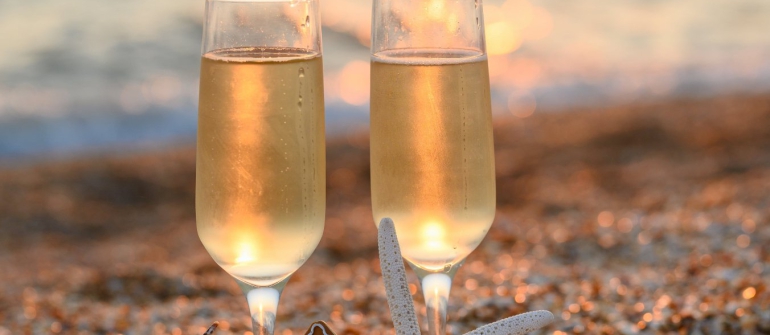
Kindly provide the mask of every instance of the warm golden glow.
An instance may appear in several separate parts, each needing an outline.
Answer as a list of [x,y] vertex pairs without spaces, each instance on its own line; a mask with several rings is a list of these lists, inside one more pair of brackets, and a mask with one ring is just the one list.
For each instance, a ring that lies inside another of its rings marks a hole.
[[238,255],[235,260],[236,263],[241,264],[246,263],[250,263],[256,261],[257,257],[257,249],[255,243],[252,241],[245,241],[247,242],[242,242],[238,244]]
[[[553,28],[553,19],[549,12],[541,7],[533,6],[528,0],[508,0],[500,6],[490,5],[485,6],[487,50],[490,55],[502,55],[510,53],[518,49],[525,40],[539,40],[548,36]],[[493,71],[492,78],[499,74]]]
[[[255,262],[258,251],[255,240],[257,235],[252,231],[251,227],[262,225],[264,220],[254,217],[253,212],[253,199],[242,197],[234,197],[228,204],[228,211],[233,215],[241,215],[239,227],[246,228],[226,233],[232,249],[230,252],[235,256],[234,262],[238,264],[246,264]],[[232,90],[231,97],[233,104],[241,106],[252,104],[265,104],[267,99],[265,82],[253,79],[264,76],[263,69],[259,67],[253,67],[248,71],[231,71],[231,86]],[[238,126],[229,128],[233,139],[239,143],[251,143],[256,147],[261,148],[264,143],[259,137],[260,132],[251,127]],[[239,125],[245,125],[253,123],[257,115],[250,113],[232,113],[231,117],[233,122]],[[241,166],[233,166],[239,180],[250,180],[254,178],[251,171]]]
[[414,207],[426,210],[434,210],[435,205],[431,200],[434,195],[443,192],[438,188],[444,185],[439,175],[430,171],[440,171],[447,162],[445,156],[435,154],[436,149],[442,147],[443,132],[445,128],[444,117],[440,111],[441,99],[446,99],[446,97],[435,95],[435,91],[431,89],[437,81],[442,80],[436,71],[423,71],[422,75],[414,77],[415,92],[424,92],[425,96],[420,99],[413,99],[415,124],[422,125],[420,131],[422,136],[413,136],[410,147],[415,153],[417,166],[424,167],[420,170],[429,173],[421,173],[418,182],[418,191],[420,195],[414,198],[419,203]]
[[744,289],[742,293],[743,298],[747,300],[754,298],[754,297],[756,294],[756,289],[753,287],[749,287],[745,289]]
[[520,32],[513,23],[504,21],[492,23],[487,25],[486,29],[487,41],[487,52],[491,55],[497,55],[509,53],[519,48],[522,42],[522,36]]
[[433,221],[429,221],[425,226],[423,230],[423,235],[426,239],[439,240],[445,238],[446,234],[444,227],[441,223]]
[[434,21],[439,21],[443,22],[448,19],[446,19],[446,15],[445,0],[430,0],[427,6],[427,10],[428,18]]
[[197,150],[196,187],[196,218],[199,236],[205,247],[217,262],[231,274],[254,285],[270,285],[292,273],[308,258],[320,239],[324,221],[325,186],[322,62],[320,57],[273,61],[252,50],[245,49],[205,55],[202,61]]
[[[255,104],[264,104],[268,96],[264,93],[267,92],[264,82],[253,78],[259,78],[264,76],[262,68],[254,67],[249,71],[233,71],[231,74],[232,100],[234,104],[242,105]],[[253,142],[259,144],[262,142],[256,137],[259,133],[248,127],[235,127],[231,128],[235,139],[243,143]],[[249,124],[256,115],[248,113],[233,113],[232,116],[234,122],[241,124]],[[243,203],[239,207],[244,208],[248,208],[252,205],[248,203]],[[248,176],[249,172],[241,169],[240,173]]]
[[[549,37],[554,29],[554,16],[545,8],[533,4],[531,0],[507,0],[484,4],[484,14],[487,52],[490,57],[490,78],[493,84],[530,90],[534,87],[543,83],[550,71],[544,71],[543,66],[550,64],[542,59],[507,58],[511,54],[529,43],[540,41]],[[357,2],[343,2],[339,0],[330,0],[334,5],[322,7],[325,26],[337,31],[355,37],[363,46],[369,46],[371,23],[368,19],[370,8]],[[352,61],[328,76],[335,79],[326,94],[333,99],[339,99],[348,104],[359,106],[365,105],[368,100],[368,71],[364,70],[359,61]],[[450,4],[442,0],[429,0],[421,5],[422,16],[401,22],[405,31],[431,29],[437,31],[456,32],[465,18],[451,10]],[[413,4],[400,4],[398,10],[403,12],[413,10]],[[587,54],[580,51],[581,58]],[[432,41],[417,41],[428,43]]]
[[446,20],[446,28],[448,32],[456,32],[459,27],[459,19],[456,14],[451,14]]
[[375,222],[384,217],[392,218],[398,230],[403,254],[409,261],[427,269],[440,269],[463,258],[478,245],[492,221],[495,201],[493,159],[487,64],[484,59],[478,61],[449,64],[407,64],[372,62],[372,101],[371,105],[372,199]]
[[431,250],[441,250],[447,248],[447,244],[444,240],[446,237],[446,232],[444,226],[440,222],[432,221],[428,221],[424,226],[422,234],[425,244],[426,249]]

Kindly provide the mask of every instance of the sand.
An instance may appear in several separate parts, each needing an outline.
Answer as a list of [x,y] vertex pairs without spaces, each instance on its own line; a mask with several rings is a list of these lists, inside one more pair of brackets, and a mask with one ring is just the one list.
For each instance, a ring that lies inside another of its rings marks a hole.
[[[552,311],[558,319],[541,333],[630,334],[641,333],[744,334],[770,334],[770,95],[668,100],[556,113],[537,112],[529,118],[503,117],[496,121],[498,213],[487,238],[469,258],[454,280],[449,309],[449,332],[457,335],[502,318],[538,308]],[[215,320],[221,323],[215,334],[245,334],[251,329],[246,304],[235,282],[211,260],[197,238],[194,220],[194,149],[190,146],[152,152],[41,161],[0,169],[0,313],[0,334],[202,334]],[[340,334],[393,334],[377,257],[377,240],[369,201],[367,136],[360,134],[330,140],[328,152],[328,209],[324,238],[314,255],[292,278],[281,300],[276,334],[299,335],[315,320],[325,320]],[[414,274],[407,271],[421,321],[425,311]]]

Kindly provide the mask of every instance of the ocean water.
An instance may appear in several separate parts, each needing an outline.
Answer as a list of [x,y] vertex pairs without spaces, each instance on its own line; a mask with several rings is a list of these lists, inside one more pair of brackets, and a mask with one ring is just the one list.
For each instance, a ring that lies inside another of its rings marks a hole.
[[[137,150],[193,141],[196,129],[196,112],[203,1],[163,1],[147,0],[111,1],[85,0],[2,0],[0,8],[0,161],[52,155],[67,156],[91,152]],[[608,104],[683,95],[711,95],[732,92],[766,92],[770,87],[770,2],[763,0],[664,1],[660,0],[579,0],[564,2],[537,0],[498,0],[485,2],[486,30],[496,114],[510,113],[522,117],[545,111],[569,111],[571,106]],[[322,0],[322,11],[327,104],[327,126],[330,136],[366,129],[368,118],[368,57],[370,1],[352,0]]]

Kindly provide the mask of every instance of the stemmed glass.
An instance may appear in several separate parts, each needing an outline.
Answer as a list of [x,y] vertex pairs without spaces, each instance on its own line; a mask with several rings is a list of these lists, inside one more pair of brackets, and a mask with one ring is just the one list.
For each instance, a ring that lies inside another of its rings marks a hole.
[[445,334],[447,301],[453,277],[467,255],[475,249],[486,234],[494,218],[496,197],[489,78],[485,46],[481,0],[374,0],[372,28],[371,80],[371,177],[373,212],[376,223],[389,216],[394,222],[403,256],[419,276],[427,308],[429,333],[434,335]]
[[248,301],[255,334],[272,335],[279,297],[290,276],[307,260],[319,242],[323,230],[325,203],[325,155],[323,81],[321,51],[321,27],[317,0],[260,0],[207,0],[206,6],[200,86],[196,173],[196,213],[198,233],[203,245],[218,264],[238,281]]

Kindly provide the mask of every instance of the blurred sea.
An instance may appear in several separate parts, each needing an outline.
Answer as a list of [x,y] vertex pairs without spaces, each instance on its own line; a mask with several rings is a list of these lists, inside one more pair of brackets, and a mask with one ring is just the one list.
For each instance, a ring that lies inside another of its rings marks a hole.
[[[7,161],[22,157],[65,156],[80,153],[153,149],[195,139],[196,111],[203,0],[139,0],[117,1],[81,0],[1,0],[0,9],[0,160]],[[704,96],[736,92],[767,92],[770,85],[770,1],[764,0],[635,0],[623,1],[601,0],[494,0],[485,2],[485,17],[495,113],[510,113],[523,118],[540,111],[569,110],[570,106],[603,105],[679,96]],[[327,101],[327,128],[331,136],[367,128],[369,19],[371,2],[366,0],[321,0]]]

